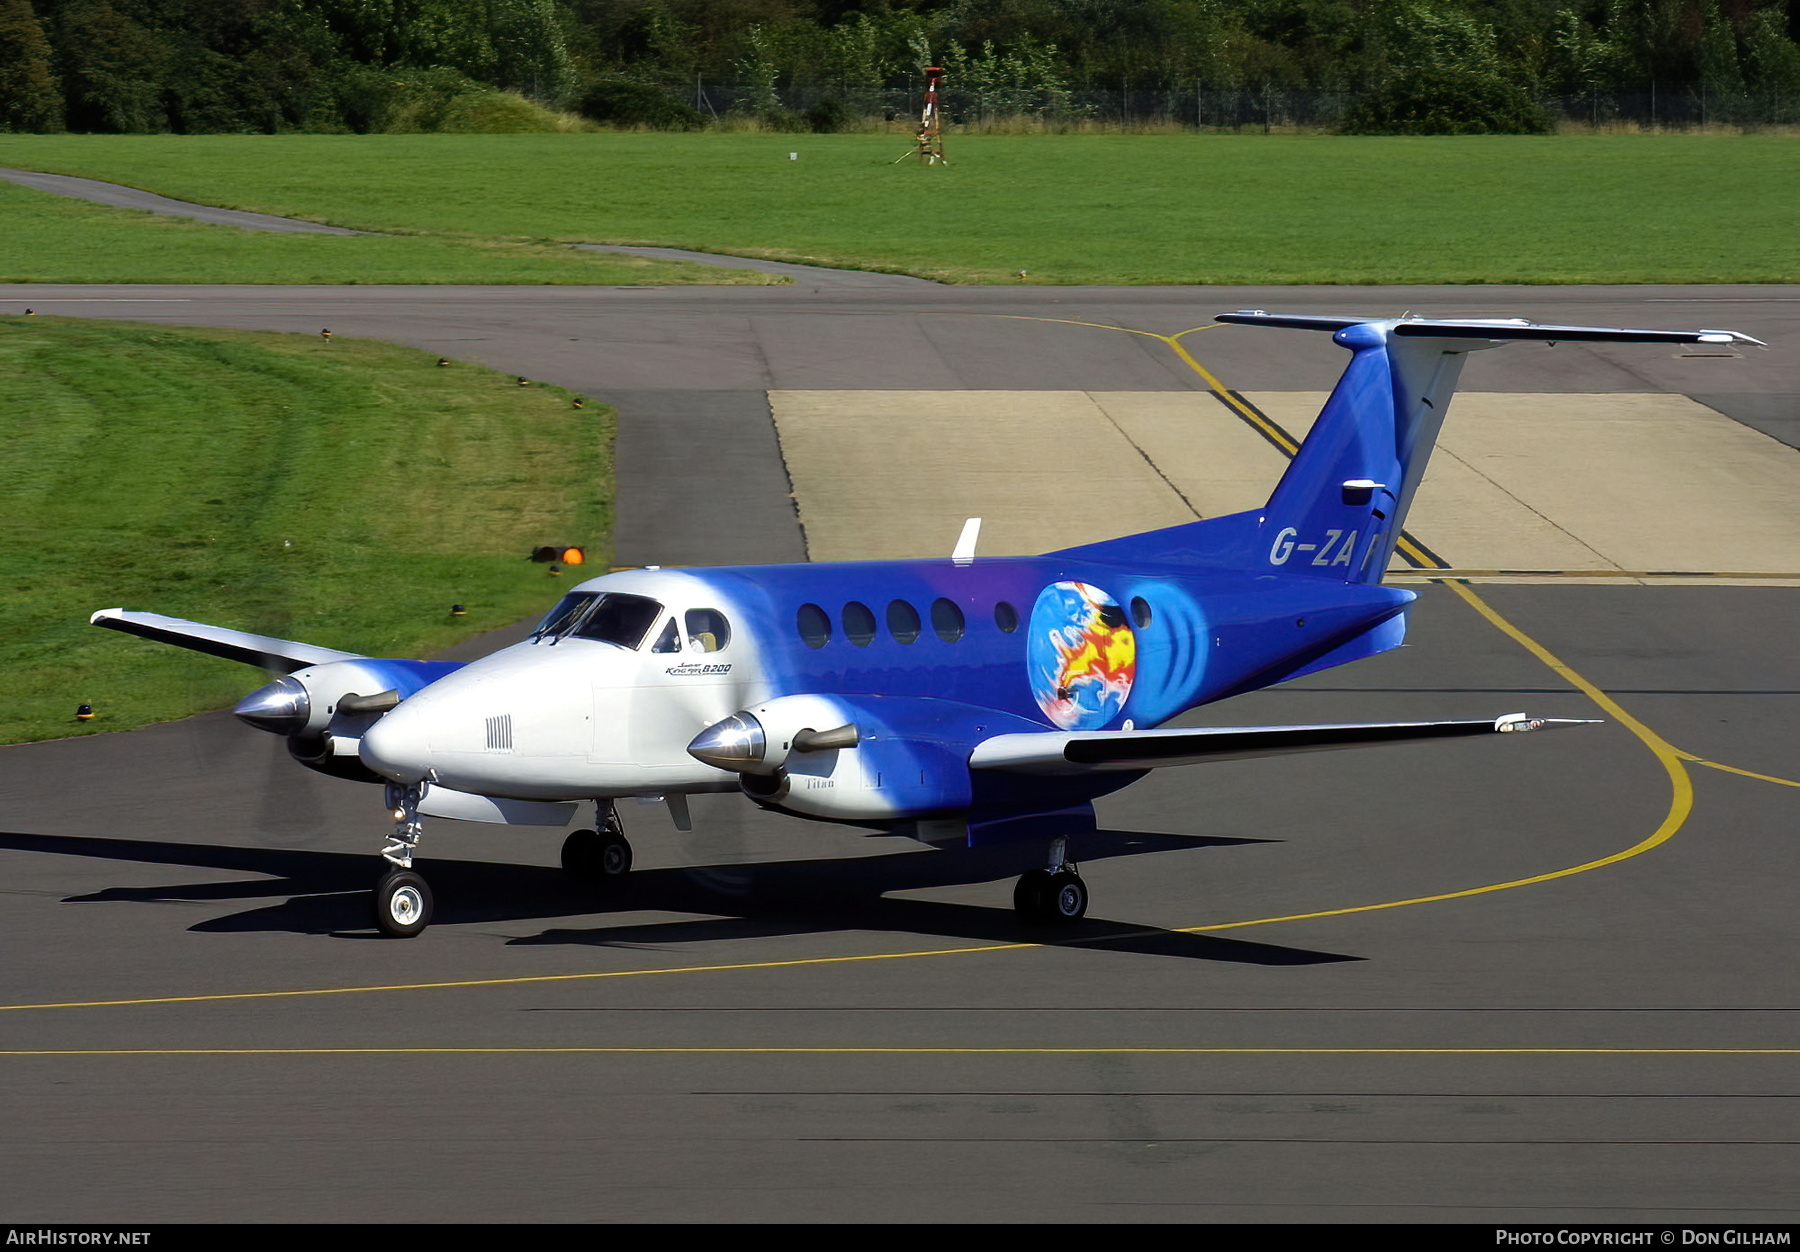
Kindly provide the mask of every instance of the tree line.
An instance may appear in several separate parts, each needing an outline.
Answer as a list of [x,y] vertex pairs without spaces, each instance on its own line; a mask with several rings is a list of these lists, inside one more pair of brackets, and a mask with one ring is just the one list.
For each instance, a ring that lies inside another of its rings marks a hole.
[[827,130],[894,109],[931,63],[947,69],[946,111],[1057,116],[1081,112],[1097,96],[1191,101],[1200,121],[1206,93],[1339,93],[1353,129],[1542,129],[1544,99],[1649,89],[1667,101],[1709,93],[1714,101],[1800,98],[1800,0],[0,0],[0,129],[25,132],[195,133],[478,129],[516,105],[627,125],[693,126],[722,111]]

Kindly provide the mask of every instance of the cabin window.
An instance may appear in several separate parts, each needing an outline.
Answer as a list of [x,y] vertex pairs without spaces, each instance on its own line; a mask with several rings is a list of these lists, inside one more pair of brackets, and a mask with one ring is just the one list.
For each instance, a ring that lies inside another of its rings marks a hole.
[[599,597],[593,593],[572,592],[562,598],[535,628],[532,636],[534,640],[547,636],[556,638],[567,632],[581,616]]
[[625,593],[608,593],[601,598],[574,630],[578,637],[597,640],[634,650],[640,648],[646,635],[663,613],[663,605],[649,598]]
[[798,632],[803,641],[811,648],[822,648],[829,642],[831,635],[831,625],[829,616],[821,607],[815,604],[807,603],[802,605],[798,611],[796,620]]
[[994,618],[996,625],[1003,633],[1010,634],[1016,632],[1020,623],[1018,612],[1015,606],[1002,600],[995,605]]
[[917,611],[909,602],[897,599],[890,602],[885,613],[889,634],[900,644],[910,644],[916,641],[921,631],[921,619]]
[[681,649],[681,642],[676,622],[671,617],[650,650],[654,653],[678,653]]
[[842,620],[846,638],[854,645],[859,647],[868,646],[876,636],[876,622],[872,611],[865,605],[859,602],[851,601],[844,606]]
[[728,646],[731,636],[730,626],[724,614],[715,609],[688,609],[684,619],[690,649],[708,653],[720,651]]
[[1151,623],[1153,614],[1149,605],[1142,597],[1134,597],[1130,605],[1133,622],[1140,629],[1148,627]]
[[949,599],[940,597],[933,602],[931,609],[931,619],[933,627],[939,638],[948,643],[957,642],[962,636],[966,625],[964,615],[959,607]]

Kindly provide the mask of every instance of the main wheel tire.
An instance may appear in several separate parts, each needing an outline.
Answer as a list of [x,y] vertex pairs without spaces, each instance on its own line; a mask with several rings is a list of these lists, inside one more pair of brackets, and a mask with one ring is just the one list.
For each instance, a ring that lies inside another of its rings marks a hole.
[[1084,918],[1088,905],[1088,890],[1083,880],[1072,870],[1064,869],[1050,876],[1046,896],[1046,916],[1049,921],[1059,924],[1072,924]]
[[1050,896],[1051,873],[1041,868],[1028,871],[1019,878],[1014,890],[1014,909],[1020,919],[1027,922],[1040,923],[1048,920]]
[[433,897],[427,882],[419,874],[406,870],[397,870],[382,877],[372,892],[372,907],[374,923],[381,933],[392,938],[411,938],[422,932],[429,923],[433,908]]
[[617,881],[629,872],[632,862],[632,850],[628,841],[614,829],[609,828],[602,831],[587,829],[574,831],[566,839],[561,852],[562,868],[571,875],[587,881],[602,882]]
[[565,840],[561,850],[561,865],[564,871],[574,877],[586,879],[592,877],[598,842],[597,832],[590,829],[580,829],[570,833]]
[[632,848],[624,836],[615,829],[608,828],[599,833],[598,861],[599,875],[606,880],[617,880],[629,873],[633,860]]

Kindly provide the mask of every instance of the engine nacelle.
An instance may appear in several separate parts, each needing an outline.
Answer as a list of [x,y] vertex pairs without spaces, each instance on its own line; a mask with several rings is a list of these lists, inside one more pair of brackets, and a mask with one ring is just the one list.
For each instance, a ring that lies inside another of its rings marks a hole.
[[[793,753],[776,779],[743,777],[743,791],[755,800],[797,815],[845,822],[891,822],[923,815],[965,811],[971,803],[971,785],[966,751],[959,752],[943,744],[872,736],[854,748]],[[761,783],[779,781],[779,799],[769,800],[759,794]]]
[[323,774],[352,781],[383,783],[389,781],[371,770],[363,763],[356,751],[357,740],[335,737],[327,731],[316,735],[290,735],[286,741],[290,756],[298,763]]
[[269,732],[292,736],[315,737],[329,731],[354,738],[380,715],[426,685],[459,667],[456,663],[372,658],[331,662],[299,669],[254,691],[238,703],[233,712],[246,723]]
[[457,663],[382,659],[357,659],[309,666],[277,679],[245,697],[233,710],[238,718],[259,729],[286,736],[289,753],[299,764],[330,776],[365,782],[387,782],[362,763],[356,748],[363,732],[386,712],[429,683],[458,667]]
[[861,734],[857,721],[858,709],[843,698],[810,694],[780,697],[746,709],[706,729],[689,744],[688,752],[702,762],[743,775],[771,777],[783,770],[791,755],[856,747]]
[[906,697],[798,695],[776,698],[727,718],[696,737],[688,750],[699,760],[738,773],[741,790],[758,804],[803,816],[852,823],[883,823],[968,810],[973,798],[968,758],[974,744],[990,734],[1042,727],[1004,713],[947,700]]

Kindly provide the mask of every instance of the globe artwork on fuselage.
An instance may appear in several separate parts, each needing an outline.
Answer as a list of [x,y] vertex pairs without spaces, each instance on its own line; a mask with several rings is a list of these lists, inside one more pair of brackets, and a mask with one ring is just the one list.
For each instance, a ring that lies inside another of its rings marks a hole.
[[1064,581],[1047,586],[1037,598],[1030,617],[1026,659],[1034,697],[1043,714],[1056,726],[1067,731],[1100,729],[1120,715],[1129,696],[1136,673],[1136,637],[1119,604],[1104,591],[1082,582]]

